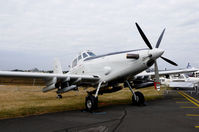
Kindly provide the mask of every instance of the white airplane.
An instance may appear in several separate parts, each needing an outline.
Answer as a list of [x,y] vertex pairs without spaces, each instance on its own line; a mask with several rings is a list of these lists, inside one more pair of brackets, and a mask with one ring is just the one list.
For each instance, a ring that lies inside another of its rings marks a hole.
[[159,87],[159,80],[158,67],[156,61],[159,57],[160,58],[173,65],[177,66],[176,63],[162,56],[164,50],[158,48],[162,39],[165,29],[164,29],[159,38],[155,47],[153,48],[142,30],[136,22],[137,28],[141,36],[149,48],[144,49],[130,50],[110,53],[102,55],[97,56],[90,51],[86,51],[81,53],[73,60],[71,68],[67,74],[63,74],[61,66],[58,62],[54,65],[54,73],[42,73],[20,72],[0,71],[0,84],[3,85],[17,84],[18,85],[26,85],[41,86],[45,85],[42,92],[46,92],[54,89],[58,89],[57,91],[58,97],[61,97],[61,93],[63,93],[74,89],[80,86],[91,86],[96,88],[96,90],[88,94],[87,98],[86,96],[85,106],[88,111],[92,111],[92,110],[97,108],[98,100],[98,95],[102,88],[106,88],[110,86],[116,89],[119,83],[126,83],[132,93],[132,103],[140,105],[140,104],[144,104],[145,100],[143,94],[140,92],[134,92],[129,82],[129,79],[137,75],[150,67],[154,64],[155,68],[155,82]]
[[193,88],[198,87],[199,83],[199,78],[197,77],[189,77],[188,75],[184,74],[171,74],[173,75],[169,75],[166,77],[160,77],[160,80],[161,84],[165,85],[169,87],[180,88]]
[[[199,68],[198,70],[197,67],[195,72],[192,73],[194,74],[187,74],[188,76],[193,77],[199,78]],[[193,69],[193,67],[189,64],[191,63],[188,63],[187,68],[188,69]]]
[[[170,74],[168,74],[166,73],[171,71],[162,71],[160,72],[159,73],[160,76],[161,74],[161,72],[165,73],[163,74],[161,75],[166,75],[167,76],[162,76],[160,78],[160,82],[161,84],[169,87],[178,88],[182,88],[186,89],[198,87],[199,83],[199,79],[197,75],[198,75],[198,69],[191,66],[188,62],[187,69],[179,70],[175,70]],[[182,71],[184,72],[179,72],[178,71]],[[175,71],[177,71],[177,74],[176,72]]]
[[[169,86],[169,82],[171,82],[171,78],[167,78],[170,77],[171,77],[175,75],[176,74],[188,74],[192,73],[191,74],[196,72],[198,70],[195,68],[188,68],[190,69],[185,68],[187,69],[171,70],[163,71],[159,71],[159,76],[161,76],[160,79],[160,84],[162,84],[168,86]],[[134,77],[133,84],[135,84],[135,88],[138,87],[136,88],[141,88],[154,85],[153,81],[155,73],[153,72],[148,72],[144,71],[140,73],[135,76]],[[193,80],[193,77],[188,77],[192,80]],[[155,85],[155,89],[160,90],[156,87]],[[196,81],[197,80],[199,81],[199,77],[198,80],[196,77]],[[164,76],[166,77],[163,77]]]

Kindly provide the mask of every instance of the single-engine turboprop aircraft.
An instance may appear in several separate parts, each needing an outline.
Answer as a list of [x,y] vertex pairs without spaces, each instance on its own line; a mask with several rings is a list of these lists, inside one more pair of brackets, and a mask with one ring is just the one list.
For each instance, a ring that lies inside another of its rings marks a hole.
[[154,63],[155,71],[155,78],[156,88],[159,84],[158,67],[156,61],[159,57],[160,58],[173,65],[177,66],[176,63],[162,56],[164,50],[158,48],[162,39],[165,29],[164,29],[159,38],[155,47],[156,48],[152,48],[151,44],[138,24],[136,23],[137,28],[141,36],[149,48],[145,49],[130,50],[118,52],[110,53],[102,55],[97,56],[90,51],[86,51],[81,53],[73,60],[71,68],[67,74],[63,74],[61,66],[58,62],[54,65],[54,73],[40,73],[20,72],[0,71],[0,84],[8,84],[27,85],[42,86],[44,85],[47,86],[43,88],[43,93],[54,89],[58,89],[57,91],[58,97],[61,97],[61,93],[63,93],[74,89],[80,86],[91,86],[96,88],[96,90],[92,92],[89,92],[85,102],[85,106],[88,111],[92,111],[92,110],[97,108],[98,102],[98,95],[102,89],[110,86],[114,87],[112,91],[118,91],[118,83],[126,83],[132,93],[132,104],[144,104],[145,100],[143,94],[140,92],[134,92],[130,83],[129,84],[129,79],[133,77],[152,66]]

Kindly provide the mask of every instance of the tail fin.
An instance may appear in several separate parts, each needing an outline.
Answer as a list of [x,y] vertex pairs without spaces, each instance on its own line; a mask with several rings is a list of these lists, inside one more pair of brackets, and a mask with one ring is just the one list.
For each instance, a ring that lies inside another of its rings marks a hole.
[[56,58],[55,60],[54,58],[54,62],[53,73],[58,74],[63,74],[63,73],[60,61],[58,61],[60,60]]
[[192,68],[193,67],[189,64],[191,63],[188,63],[187,68],[188,69]]

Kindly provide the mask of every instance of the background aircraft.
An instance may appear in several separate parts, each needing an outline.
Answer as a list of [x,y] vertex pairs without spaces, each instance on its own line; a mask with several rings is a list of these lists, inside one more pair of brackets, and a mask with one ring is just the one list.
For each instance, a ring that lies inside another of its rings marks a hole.
[[[132,80],[133,85],[136,89],[141,88],[152,86],[154,85],[154,82],[155,72],[149,72],[143,71],[143,72],[138,74],[135,76],[134,77]],[[163,81],[162,78],[163,80],[163,76],[167,77],[171,76],[175,74],[181,74],[179,73],[190,74],[194,73],[198,70],[194,68],[190,68],[188,69],[172,70],[163,71],[159,71],[159,75],[161,76],[160,79],[161,84],[165,84],[161,81]],[[155,88],[157,89],[156,86]],[[169,86],[168,84],[167,86]]]
[[161,76],[160,79],[161,84],[165,85],[169,87],[176,88],[182,88],[184,89],[197,88],[199,85],[198,69],[191,67],[190,63],[188,63],[187,68],[188,69],[184,70],[186,72],[179,72],[178,74],[174,72],[173,74],[164,74],[164,76]]
[[[158,49],[164,33],[166,29],[164,29],[159,38],[154,49],[138,24],[136,22],[136,26],[141,36],[148,47],[149,48],[144,49],[130,50],[110,53],[96,56],[95,54],[90,51],[85,51],[81,53],[73,60],[71,68],[67,74],[63,74],[61,66],[58,61],[55,62],[53,71],[55,73],[40,73],[20,72],[16,72],[0,71],[0,84],[7,85],[5,84],[24,85],[41,86],[45,85],[42,92],[46,92],[57,88],[57,93],[60,98],[62,93],[78,88],[78,86],[82,86],[89,87],[91,86],[96,88],[96,90],[92,92],[88,93],[85,103],[86,109],[90,111],[97,108],[98,100],[98,95],[100,91],[110,86],[113,88],[113,92],[118,90],[119,83],[126,83],[132,93],[132,103],[140,105],[140,104],[144,104],[145,100],[143,94],[140,92],[134,92],[130,83],[129,84],[129,79],[133,77],[152,66],[154,63],[155,75],[155,84],[158,89],[160,88],[158,69],[156,61],[159,57],[160,58],[173,65],[177,66],[176,63],[162,56],[165,50]],[[141,75],[144,76],[144,74]]]
[[199,83],[199,78],[197,77],[189,77],[188,75],[184,74],[175,74],[173,75],[168,75],[165,77],[160,77],[160,80],[161,84],[165,85],[169,87],[178,88],[193,88],[198,87]]

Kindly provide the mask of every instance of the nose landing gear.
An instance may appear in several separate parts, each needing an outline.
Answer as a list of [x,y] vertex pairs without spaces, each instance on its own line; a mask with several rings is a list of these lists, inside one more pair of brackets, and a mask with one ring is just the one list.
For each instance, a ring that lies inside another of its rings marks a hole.
[[126,83],[128,86],[133,95],[132,96],[132,104],[135,105],[145,105],[145,100],[144,95],[140,92],[139,91],[135,92],[133,91],[132,87],[129,82],[130,81],[126,81]]
[[[134,94],[132,97],[132,104],[135,105],[139,105],[137,106],[142,105],[146,104],[145,103],[145,100],[144,95],[140,92],[139,91],[135,92],[136,97],[134,97]],[[135,99],[136,98],[136,101]]]

